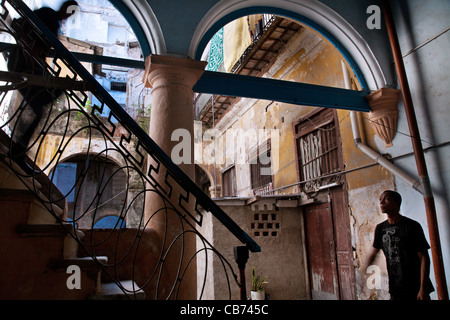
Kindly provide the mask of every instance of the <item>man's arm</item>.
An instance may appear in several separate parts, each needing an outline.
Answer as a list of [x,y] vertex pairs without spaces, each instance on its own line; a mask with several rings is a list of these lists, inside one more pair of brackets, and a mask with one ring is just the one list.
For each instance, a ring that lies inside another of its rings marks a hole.
[[375,259],[376,256],[379,250],[378,248],[372,247],[367,258],[366,258],[365,262],[361,271],[362,271],[364,275],[367,271],[367,268],[372,264]]
[[421,266],[420,270],[421,282],[420,289],[417,298],[419,300],[428,300],[430,299],[428,289],[427,287],[428,283],[430,268],[430,261],[429,256],[427,251],[423,251],[425,252],[418,252],[418,255],[420,260]]

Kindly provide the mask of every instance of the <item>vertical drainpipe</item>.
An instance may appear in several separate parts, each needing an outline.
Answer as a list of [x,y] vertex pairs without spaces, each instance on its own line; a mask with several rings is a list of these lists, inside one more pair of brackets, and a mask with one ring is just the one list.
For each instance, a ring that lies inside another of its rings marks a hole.
[[389,0],[382,0],[382,7],[396,68],[399,81],[411,138],[418,172],[424,191],[424,201],[426,210],[431,249],[432,256],[436,281],[436,291],[440,300],[448,300],[448,293],[442,256],[435,204],[424,155],[421,143],[420,135],[414,110],[413,103],[399,44]]

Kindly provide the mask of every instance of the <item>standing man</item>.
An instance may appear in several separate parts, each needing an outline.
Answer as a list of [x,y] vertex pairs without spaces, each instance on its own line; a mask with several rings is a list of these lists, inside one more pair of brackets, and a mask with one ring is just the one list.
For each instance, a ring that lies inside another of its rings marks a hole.
[[430,247],[424,235],[421,225],[417,222],[400,214],[400,208],[402,200],[401,195],[395,191],[387,190],[382,193],[380,197],[380,210],[387,215],[387,220],[381,223],[376,226],[373,247],[371,252],[364,267],[364,272],[370,264],[371,265],[377,253],[381,249],[385,255],[389,281],[389,292],[391,296],[391,300],[430,300],[429,295],[434,289],[429,278],[430,262],[428,251]]

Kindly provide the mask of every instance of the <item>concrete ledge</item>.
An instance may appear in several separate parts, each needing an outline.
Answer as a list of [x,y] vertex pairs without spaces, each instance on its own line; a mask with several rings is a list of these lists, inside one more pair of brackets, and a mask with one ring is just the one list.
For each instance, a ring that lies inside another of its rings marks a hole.
[[75,231],[73,225],[68,224],[63,226],[59,224],[21,224],[16,226],[16,232],[25,237],[63,237],[70,233],[74,234]]

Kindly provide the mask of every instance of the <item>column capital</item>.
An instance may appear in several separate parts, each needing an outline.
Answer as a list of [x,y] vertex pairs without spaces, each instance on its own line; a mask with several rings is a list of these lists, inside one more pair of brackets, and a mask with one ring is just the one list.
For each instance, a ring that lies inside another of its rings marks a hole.
[[[143,81],[146,87],[150,87],[153,88],[160,85],[172,85],[176,86],[179,85],[186,86],[192,89],[205,70],[207,62],[195,60],[188,58],[181,58],[157,55],[151,55],[146,58],[145,65],[145,72],[143,77]],[[157,82],[162,80],[162,83]]]

